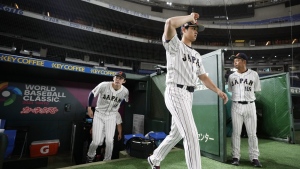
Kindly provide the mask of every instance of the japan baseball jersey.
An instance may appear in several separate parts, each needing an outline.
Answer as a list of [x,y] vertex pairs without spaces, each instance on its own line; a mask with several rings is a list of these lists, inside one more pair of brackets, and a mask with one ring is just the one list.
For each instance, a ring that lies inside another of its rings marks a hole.
[[98,96],[98,98],[96,106],[96,112],[104,113],[105,114],[114,113],[118,112],[118,110],[120,106],[121,101],[125,99],[126,102],[128,102],[129,92],[127,88],[122,85],[120,89],[116,91],[112,86],[112,82],[102,82],[93,89],[92,91],[94,95],[94,97]]
[[190,86],[196,86],[197,80],[199,79],[198,76],[205,73],[205,70],[202,61],[202,59],[197,51],[181,42],[177,36],[175,36],[168,42],[163,42],[164,47],[166,51],[167,63],[167,67],[166,84],[178,84]]
[[242,73],[235,72],[230,75],[228,79],[228,91],[231,92],[232,92],[232,101],[253,101],[256,99],[255,96],[254,92],[256,91],[260,91],[261,89],[260,81],[257,72],[250,69],[249,68],[246,72],[241,74]]

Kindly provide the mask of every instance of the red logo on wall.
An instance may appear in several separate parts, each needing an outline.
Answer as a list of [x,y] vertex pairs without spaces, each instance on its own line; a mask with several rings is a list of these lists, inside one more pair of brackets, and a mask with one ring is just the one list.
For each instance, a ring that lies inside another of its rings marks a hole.
[[58,112],[58,108],[56,107],[42,107],[44,108],[40,107],[31,108],[27,106],[23,108],[21,112],[21,114],[27,114],[31,113],[36,114],[54,114]]

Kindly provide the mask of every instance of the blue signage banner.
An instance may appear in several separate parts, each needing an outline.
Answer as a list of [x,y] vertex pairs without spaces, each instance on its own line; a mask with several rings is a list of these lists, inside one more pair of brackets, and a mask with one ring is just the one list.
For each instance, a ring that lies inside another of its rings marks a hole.
[[20,64],[32,66],[43,67],[47,68],[63,70],[67,71],[80,72],[85,73],[102,75],[107,76],[113,76],[118,72],[113,71],[100,69],[89,67],[82,66],[73,64],[69,64],[58,62],[51,61],[33,58],[20,56],[13,55],[0,53],[0,61],[2,62],[6,62]]
[[0,10],[1,10],[12,13],[16,14],[23,15],[23,10],[18,9],[14,8],[1,4],[0,5]]

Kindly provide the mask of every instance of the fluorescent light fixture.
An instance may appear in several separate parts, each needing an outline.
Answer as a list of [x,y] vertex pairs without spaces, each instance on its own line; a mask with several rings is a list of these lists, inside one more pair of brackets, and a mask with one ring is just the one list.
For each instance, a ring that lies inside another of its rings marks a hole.
[[235,43],[244,43],[246,41],[244,40],[235,40]]
[[292,42],[293,45],[297,40],[298,39],[294,39]]

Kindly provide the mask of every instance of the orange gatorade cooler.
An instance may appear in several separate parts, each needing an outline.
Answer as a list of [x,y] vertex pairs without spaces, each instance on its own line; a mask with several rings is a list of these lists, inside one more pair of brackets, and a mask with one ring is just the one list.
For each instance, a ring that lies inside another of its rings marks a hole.
[[55,155],[57,152],[60,145],[59,139],[55,139],[53,140],[49,140],[33,141],[30,146],[30,157],[37,157],[46,156]]

